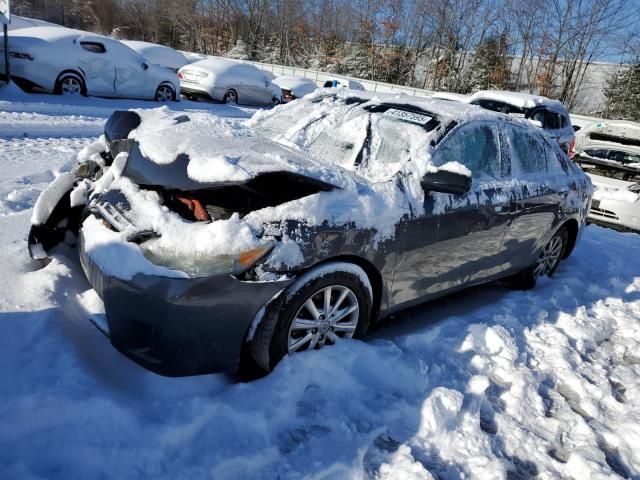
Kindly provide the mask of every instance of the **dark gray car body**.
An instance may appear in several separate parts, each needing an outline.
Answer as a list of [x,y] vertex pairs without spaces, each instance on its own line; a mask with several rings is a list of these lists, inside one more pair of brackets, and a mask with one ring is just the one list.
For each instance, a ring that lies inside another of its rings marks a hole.
[[[139,273],[127,281],[104,273],[85,250],[81,231],[80,240],[80,259],[87,277],[104,301],[111,341],[121,352],[153,371],[166,375],[188,375],[233,369],[265,305],[288,286],[300,273],[328,261],[341,260],[359,265],[368,275],[373,289],[374,311],[372,322],[393,312],[470,286],[508,276],[533,264],[544,246],[558,229],[564,226],[569,231],[569,244],[564,254],[569,256],[584,224],[591,194],[591,183],[579,168],[572,164],[556,144],[536,131],[504,116],[497,115],[480,119],[495,136],[496,145],[500,145],[497,161],[504,178],[479,186],[474,184],[467,194],[425,193],[423,205],[411,208],[395,222],[395,234],[381,241],[375,228],[361,228],[353,222],[337,224],[328,221],[312,224],[295,220],[279,221],[264,225],[264,231],[277,239],[286,235],[299,245],[303,259],[295,268],[273,266],[266,257],[244,272],[200,278],[170,278]],[[426,106],[413,99],[380,103],[379,111],[392,107],[425,113],[437,119],[437,126],[432,128],[431,148],[439,149],[442,142],[454,142],[457,133],[474,125],[475,119],[455,119],[455,113],[438,115],[436,101]],[[534,136],[544,150],[544,172],[535,172],[528,181],[514,178],[509,128]],[[302,194],[340,189],[327,181],[328,176],[295,178],[292,172],[267,172],[275,186],[273,196],[296,182],[303,184]],[[130,115],[117,112],[107,125],[105,134],[112,145],[112,151],[135,150],[135,142],[126,139],[129,130],[137,126],[134,118],[129,129]],[[113,190],[110,197],[96,195],[84,210],[82,218],[92,215],[109,222],[98,205],[107,205],[119,215],[127,215],[127,200],[113,201]],[[225,199],[235,197],[241,185],[229,185]],[[269,271],[277,281],[263,281],[256,272]],[[130,174],[144,187],[145,182],[138,171]],[[154,184],[151,188],[163,191],[174,186]],[[184,176],[174,180],[185,190]],[[159,176],[170,182],[172,177],[165,172]],[[358,179],[363,189],[369,188],[364,180]],[[393,178],[402,187],[402,178]]]

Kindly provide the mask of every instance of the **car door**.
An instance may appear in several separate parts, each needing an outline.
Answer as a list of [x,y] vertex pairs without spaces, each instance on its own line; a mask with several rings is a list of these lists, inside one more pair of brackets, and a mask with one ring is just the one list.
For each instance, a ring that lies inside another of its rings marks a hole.
[[127,98],[152,98],[158,85],[153,82],[153,80],[148,73],[149,65],[148,61],[130,48],[120,42],[112,41],[109,46],[110,50],[115,51],[115,95]]
[[461,195],[425,192],[423,213],[404,220],[399,227],[399,239],[402,251],[395,272],[392,299],[394,305],[428,298],[442,292],[482,281],[496,275],[500,270],[499,255],[503,238],[509,218],[510,190],[503,180],[508,178],[508,158],[502,154],[497,128],[493,122],[474,122],[455,129],[437,146],[432,158],[434,165],[440,166],[453,161],[464,164],[472,173],[472,187],[468,193]]
[[103,39],[90,37],[81,37],[75,40],[77,48],[79,60],[78,62],[84,73],[87,91],[88,94],[105,95],[113,95],[115,86],[115,68],[113,62],[113,52],[110,51]]
[[548,148],[541,134],[529,127],[517,125],[505,125],[505,133],[510,153],[514,184],[514,195],[511,205],[511,216],[503,244],[503,256],[510,265],[510,269],[515,271],[528,266],[534,262],[560,212],[560,196],[568,194],[568,186],[559,184],[558,172],[549,169]]

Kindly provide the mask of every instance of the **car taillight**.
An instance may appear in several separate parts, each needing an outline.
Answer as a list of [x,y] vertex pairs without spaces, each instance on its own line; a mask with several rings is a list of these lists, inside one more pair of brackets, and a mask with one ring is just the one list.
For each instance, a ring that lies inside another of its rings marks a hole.
[[180,79],[184,79],[184,77],[182,73],[183,72],[179,72],[178,71],[177,76]]
[[10,51],[9,54],[10,57],[21,59],[34,60],[34,58],[29,54],[20,52]]
[[570,144],[569,145],[568,151],[568,155],[570,159],[573,159],[576,153],[575,149],[576,143],[576,137],[574,136]]

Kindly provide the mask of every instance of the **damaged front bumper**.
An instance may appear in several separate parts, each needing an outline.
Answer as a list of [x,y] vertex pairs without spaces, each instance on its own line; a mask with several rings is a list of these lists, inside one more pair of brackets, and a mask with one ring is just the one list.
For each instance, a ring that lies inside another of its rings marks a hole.
[[107,323],[100,328],[109,338],[114,347],[133,361],[156,373],[167,376],[183,376],[235,370],[238,364],[242,347],[252,323],[261,308],[293,280],[269,282],[249,282],[239,280],[232,275],[221,275],[203,278],[171,278],[142,274],[138,274],[126,281],[105,274],[84,250],[84,238],[81,231],[79,239],[79,249],[81,264],[89,281],[104,301]]

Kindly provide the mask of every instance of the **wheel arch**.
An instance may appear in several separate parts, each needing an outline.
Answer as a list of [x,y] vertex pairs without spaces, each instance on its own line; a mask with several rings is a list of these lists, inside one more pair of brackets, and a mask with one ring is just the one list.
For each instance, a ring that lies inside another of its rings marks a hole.
[[56,78],[54,85],[54,91],[58,90],[58,83],[63,75],[67,74],[71,74],[75,75],[79,77],[83,85],[84,93],[87,94],[87,84],[86,79],[84,73],[81,69],[76,69],[68,68],[61,71]]
[[375,265],[365,258],[355,255],[338,255],[323,260],[308,268],[307,271],[327,263],[336,262],[344,262],[353,264],[361,268],[365,273],[369,279],[372,289],[372,306],[370,322],[370,326],[376,323],[381,309],[384,287],[381,273]]
[[572,252],[575,246],[577,240],[579,229],[579,225],[577,219],[570,218],[559,227],[562,228],[566,228],[568,235],[568,242],[563,255],[561,259],[566,259]]

